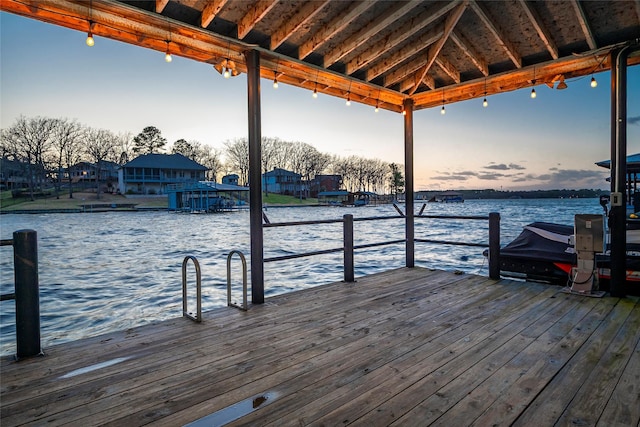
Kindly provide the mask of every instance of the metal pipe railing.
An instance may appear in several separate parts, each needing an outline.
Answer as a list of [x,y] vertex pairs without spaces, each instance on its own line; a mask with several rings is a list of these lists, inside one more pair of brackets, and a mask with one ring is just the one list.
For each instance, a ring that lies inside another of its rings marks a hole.
[[13,239],[1,239],[0,246],[13,246],[14,252],[14,293],[3,294],[0,299],[4,301],[9,300],[15,300],[16,331],[16,345],[17,349],[16,358],[20,359],[43,354],[40,341],[40,317],[39,294],[37,237],[36,231],[26,229],[13,232]]
[[[320,250],[274,257],[264,258],[265,263],[340,252],[344,252],[344,282],[354,282],[354,250],[394,244],[405,243],[405,240],[394,240],[357,245],[354,244],[353,222],[386,220],[395,219],[405,219],[400,210],[399,216],[383,216],[355,218],[349,214],[344,215],[342,219],[316,220],[272,223],[263,215],[265,222],[262,228],[268,228],[343,223],[343,247]],[[423,215],[421,210],[419,215],[414,218],[452,220],[476,220],[489,221],[489,244],[429,239],[414,239],[414,242],[489,248],[489,277],[497,280],[500,276],[499,260],[500,244],[500,214],[494,212],[486,216]]]

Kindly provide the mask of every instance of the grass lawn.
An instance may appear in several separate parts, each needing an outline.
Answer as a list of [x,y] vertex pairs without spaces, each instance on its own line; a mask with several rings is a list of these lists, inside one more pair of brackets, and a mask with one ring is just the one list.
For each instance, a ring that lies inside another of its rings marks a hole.
[[[97,204],[135,204],[135,208],[168,208],[168,196],[148,196],[126,195],[101,194],[99,200],[94,192],[75,192],[70,199],[68,193],[60,193],[59,198],[52,194],[44,197],[37,197],[35,201],[31,201],[26,192],[26,197],[13,198],[10,191],[1,191],[0,196],[0,211],[7,213],[14,211],[31,210],[29,211],[68,209],[81,209],[82,205]],[[317,199],[313,198],[301,199],[296,197],[270,193],[268,196],[263,195],[263,205],[314,205],[318,203]]]

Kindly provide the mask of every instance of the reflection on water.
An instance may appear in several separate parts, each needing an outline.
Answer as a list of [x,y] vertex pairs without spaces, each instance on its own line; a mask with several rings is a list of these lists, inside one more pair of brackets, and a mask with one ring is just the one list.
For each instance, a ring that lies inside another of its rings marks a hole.
[[[9,239],[17,229],[35,229],[38,233],[42,343],[45,348],[53,344],[131,327],[181,315],[181,266],[185,255],[197,256],[202,270],[203,310],[226,306],[226,256],[232,250],[242,250],[250,266],[249,214],[245,211],[204,215],[180,214],[164,212],[116,212],[81,214],[57,214],[1,215],[1,239]],[[542,221],[572,224],[575,213],[601,213],[597,199],[571,199],[567,200],[540,200],[468,201],[463,204],[427,204],[424,215],[486,215],[490,212],[501,212],[501,241],[503,245],[517,236],[524,225],[534,221]],[[342,252],[265,264],[265,296],[342,280]],[[322,224],[312,226],[278,227],[264,230],[264,258],[303,252],[342,247],[342,224]],[[487,267],[480,248],[416,243],[415,265],[487,275]],[[488,238],[487,221],[416,219],[416,238],[486,243]],[[281,222],[324,219],[339,219],[346,213],[355,217],[392,216],[397,214],[391,205],[374,207],[350,208],[311,207],[271,208],[266,212],[271,222]],[[403,243],[355,251],[355,277],[403,266],[405,261]],[[354,222],[354,233],[356,245],[404,238],[404,221],[394,220]],[[0,303],[0,354],[15,353],[15,318],[13,301]],[[0,249],[0,284],[2,294],[13,291],[13,258],[10,246]],[[234,289],[239,289],[242,278],[240,263],[236,258],[232,264]],[[423,204],[416,203],[416,213]],[[187,271],[195,278],[192,268]]]

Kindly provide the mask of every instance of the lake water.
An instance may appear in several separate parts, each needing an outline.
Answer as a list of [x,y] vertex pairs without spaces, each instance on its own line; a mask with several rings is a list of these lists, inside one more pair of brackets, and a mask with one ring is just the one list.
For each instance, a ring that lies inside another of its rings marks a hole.
[[[15,230],[32,229],[38,232],[41,333],[42,348],[60,343],[182,315],[181,271],[182,261],[188,254],[197,257],[202,269],[203,310],[226,306],[226,255],[233,250],[241,250],[250,262],[249,212],[245,211],[203,215],[157,212],[114,212],[83,214],[13,214],[0,216],[0,238],[9,240]],[[576,213],[602,213],[598,199],[537,199],[533,200],[469,200],[462,204],[426,203],[425,215],[485,216],[492,212],[501,213],[501,244],[505,245],[519,234],[524,225],[536,221],[572,224]],[[342,280],[342,252],[265,264],[265,297],[294,290]],[[342,224],[270,228],[264,230],[264,258],[304,252],[342,247]],[[415,265],[488,276],[488,267],[481,248],[416,243]],[[417,219],[415,237],[487,244],[488,239],[488,221]],[[391,204],[356,208],[316,207],[270,208],[266,212],[271,223],[323,219],[340,219],[345,214],[353,214],[355,218],[398,215]],[[355,277],[404,266],[404,243],[355,251]],[[404,220],[400,219],[354,222],[355,245],[404,239]],[[2,301],[0,305],[0,355],[15,354],[15,314],[13,301]],[[13,292],[13,253],[11,247],[2,247],[0,251],[0,288],[2,294]],[[232,264],[232,278],[237,290],[242,280],[240,261],[236,256]],[[194,267],[188,264],[189,284],[193,285]],[[415,203],[416,215],[424,203]]]

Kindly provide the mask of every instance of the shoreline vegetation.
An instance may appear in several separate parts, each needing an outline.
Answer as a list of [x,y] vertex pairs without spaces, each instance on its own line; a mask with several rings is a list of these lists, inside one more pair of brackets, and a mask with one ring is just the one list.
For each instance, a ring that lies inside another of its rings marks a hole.
[[[75,192],[73,198],[69,198],[68,193],[61,193],[58,198],[55,194],[48,194],[40,195],[32,202],[28,196],[13,198],[11,191],[2,191],[0,195],[0,213],[25,213],[58,212],[80,213],[88,212],[123,211],[135,211],[164,210],[168,209],[168,200],[166,195],[118,195],[106,193],[102,193],[98,199],[95,192]],[[579,190],[547,190],[525,191],[501,191],[489,189],[485,190],[457,190],[466,200],[481,199],[529,199],[552,198],[595,198],[610,193],[606,190],[583,189]],[[265,207],[282,206],[318,206],[318,199],[301,199],[297,197],[274,194],[263,195],[263,203]],[[420,194],[429,197],[438,193],[438,191],[421,191]],[[429,200],[416,199],[417,202]]]

